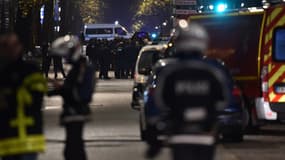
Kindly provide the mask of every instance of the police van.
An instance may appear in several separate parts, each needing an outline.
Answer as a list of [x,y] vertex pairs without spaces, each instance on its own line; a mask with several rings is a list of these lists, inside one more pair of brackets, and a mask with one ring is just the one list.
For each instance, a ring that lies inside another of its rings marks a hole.
[[131,36],[129,32],[122,26],[119,24],[86,24],[84,28],[84,33],[85,41],[89,41],[91,39],[103,39],[112,40],[116,38],[123,38],[127,39],[131,38]]

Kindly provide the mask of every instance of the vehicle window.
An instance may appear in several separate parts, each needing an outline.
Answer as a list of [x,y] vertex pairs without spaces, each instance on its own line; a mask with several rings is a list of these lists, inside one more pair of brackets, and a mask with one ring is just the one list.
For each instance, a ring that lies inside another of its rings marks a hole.
[[274,37],[274,42],[273,51],[274,59],[277,61],[285,61],[285,28],[279,28],[275,30]]
[[145,74],[141,72],[140,72],[141,70],[146,69],[151,69],[154,64],[159,60],[159,51],[145,51],[147,52],[143,52],[143,55],[142,53],[139,61],[138,69],[139,71],[139,74]]
[[122,28],[115,28],[115,33],[119,35],[127,35],[127,32]]
[[92,34],[90,35],[95,34],[113,34],[113,29],[111,28],[88,28],[90,29],[86,29],[86,34]]

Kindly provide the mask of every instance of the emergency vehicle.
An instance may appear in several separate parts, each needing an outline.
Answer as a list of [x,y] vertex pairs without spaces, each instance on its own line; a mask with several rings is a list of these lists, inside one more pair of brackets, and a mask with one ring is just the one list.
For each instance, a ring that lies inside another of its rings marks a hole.
[[252,125],[256,125],[259,120],[285,120],[285,2],[281,2],[270,6],[266,9],[262,8],[254,8],[222,13],[203,13],[192,15],[188,18],[189,22],[195,22],[204,26],[208,31],[210,38],[210,46],[208,52],[208,56],[222,59],[230,69],[231,72],[242,89],[247,107],[251,118],[250,121]]
[[112,40],[116,38],[123,38],[127,39],[131,38],[131,36],[129,32],[122,26],[119,24],[86,24],[84,27],[84,33],[85,41],[89,41],[91,39],[103,39]]

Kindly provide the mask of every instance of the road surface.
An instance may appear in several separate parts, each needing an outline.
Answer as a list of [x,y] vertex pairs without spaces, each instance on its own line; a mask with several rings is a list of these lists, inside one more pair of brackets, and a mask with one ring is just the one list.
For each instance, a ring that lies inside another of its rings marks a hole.
[[[94,99],[91,105],[92,109],[92,122],[88,123],[85,128],[85,139],[89,160],[144,160],[144,153],[146,149],[146,145],[140,141],[139,134],[138,113],[130,108],[132,81],[130,80],[111,80],[107,81],[99,81],[94,95]],[[245,141],[241,143],[223,143],[218,145],[216,160],[280,160],[285,159],[285,126],[278,124],[265,126],[260,133],[252,135],[245,135]],[[45,131],[47,139],[47,152],[40,155],[40,160],[63,160],[62,153],[64,142],[64,133],[63,128],[59,127],[58,120],[61,110],[61,106],[62,102],[60,97],[54,97],[52,98],[45,98],[45,107],[44,111],[45,119]],[[157,160],[170,160],[170,153],[168,149],[164,149]]]

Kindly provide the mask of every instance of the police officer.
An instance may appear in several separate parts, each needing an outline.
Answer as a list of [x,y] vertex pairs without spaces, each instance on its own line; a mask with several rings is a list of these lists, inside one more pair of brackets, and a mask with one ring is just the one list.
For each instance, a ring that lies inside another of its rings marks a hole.
[[66,135],[66,141],[64,153],[65,160],[85,160],[88,158],[86,156],[83,138],[83,131],[84,123],[89,120],[90,111],[89,104],[92,100],[92,96],[95,85],[95,68],[88,64],[86,58],[82,56],[81,48],[79,39],[73,36],[67,35],[56,40],[52,45],[52,53],[59,56],[63,56],[66,58],[67,62],[71,64],[72,68],[64,82],[62,86],[56,84],[56,89],[49,92],[49,96],[60,94],[64,100],[63,108],[63,112],[61,115],[61,124],[65,127]]
[[[155,102],[160,111],[159,115],[156,122],[157,129],[169,135],[168,142],[172,149],[174,160],[187,160],[191,159],[200,160],[213,160],[215,151],[215,143],[217,131],[217,112],[225,107],[229,99],[229,89],[228,85],[229,81],[225,72],[213,61],[204,58],[208,45],[208,36],[204,28],[195,23],[189,24],[183,20],[179,22],[179,26],[176,30],[176,35],[174,43],[175,53],[173,58],[159,61],[160,69],[158,76],[158,81],[154,96]],[[150,144],[150,148],[147,153],[148,157],[152,157],[159,152],[161,145],[160,141],[154,138],[150,138],[146,141]],[[156,68],[154,72],[158,72]]]
[[58,76],[58,72],[60,72],[62,74],[63,78],[66,78],[66,76],[63,66],[63,62],[62,57],[53,56],[52,59],[53,59],[54,69],[55,78],[56,80]]
[[125,49],[124,47],[125,45],[123,41],[119,41],[116,48],[115,55],[115,77],[116,79],[120,79],[124,77],[125,77],[124,72],[124,63],[123,65],[124,59]]
[[43,95],[47,90],[47,85],[45,79],[37,66],[23,61],[21,58],[23,48],[16,35],[11,33],[0,36],[0,75],[1,73],[0,85],[0,159],[5,160],[36,160],[38,152],[43,152],[45,149],[45,141],[43,133],[42,107]]
[[88,44],[86,50],[86,54],[93,65],[95,67],[97,67],[99,58],[98,44],[96,39],[91,39]]
[[49,43],[45,42],[43,42],[42,47],[42,72],[44,73],[46,78],[48,78],[49,69],[51,64],[51,59],[52,61],[51,56],[50,58],[48,51],[49,53]]
[[100,46],[99,53],[100,51],[100,59],[99,61],[100,65],[100,69],[99,78],[107,80],[111,79],[110,78],[108,75],[108,73],[110,66],[110,62],[111,56],[110,58],[111,52],[108,47],[108,41],[106,40],[102,40],[102,42]]

